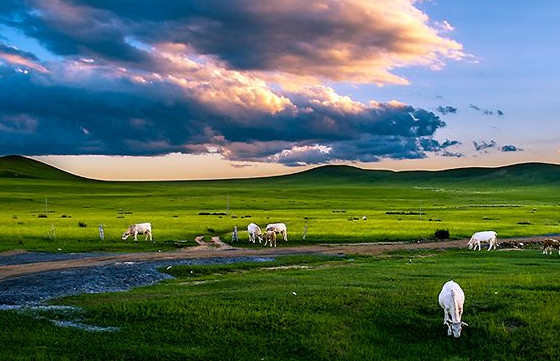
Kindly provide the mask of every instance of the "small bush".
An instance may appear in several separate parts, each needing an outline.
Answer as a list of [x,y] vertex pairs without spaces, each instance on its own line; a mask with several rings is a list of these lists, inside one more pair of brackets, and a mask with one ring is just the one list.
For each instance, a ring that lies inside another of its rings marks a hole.
[[220,216],[228,215],[226,213],[222,212],[199,212],[198,215],[215,215],[219,216],[222,215]]
[[441,240],[449,239],[450,235],[449,231],[447,230],[440,229],[435,231],[434,235],[436,239]]
[[216,233],[215,229],[211,228],[207,228],[207,231],[212,234],[215,234]]
[[531,223],[532,222],[524,221],[520,221],[522,222],[517,222],[518,225],[530,225]]
[[87,226],[87,224],[83,222],[78,222],[78,226],[82,228],[88,227]]
[[47,215],[45,214],[40,214],[39,213],[38,218],[47,218]]

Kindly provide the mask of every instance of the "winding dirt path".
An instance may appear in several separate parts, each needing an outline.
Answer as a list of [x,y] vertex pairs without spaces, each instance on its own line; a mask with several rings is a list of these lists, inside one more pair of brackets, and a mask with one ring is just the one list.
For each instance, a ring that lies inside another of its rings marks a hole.
[[[235,248],[219,240],[219,238],[215,238],[208,242],[197,240],[198,246],[185,248],[168,252],[147,252],[116,254],[103,256],[64,260],[0,266],[0,281],[11,278],[33,273],[83,267],[108,265],[117,262],[128,262],[185,259],[221,257],[258,256],[270,256],[302,254],[350,254],[375,255],[394,250],[419,249],[441,249],[466,247],[467,239],[441,242],[412,243],[406,242],[391,242],[344,244],[319,244],[315,245],[272,248]],[[500,242],[520,242],[529,243],[541,241],[550,237],[540,236],[534,237],[524,237],[508,239],[500,239]],[[0,253],[1,256],[9,253]]]

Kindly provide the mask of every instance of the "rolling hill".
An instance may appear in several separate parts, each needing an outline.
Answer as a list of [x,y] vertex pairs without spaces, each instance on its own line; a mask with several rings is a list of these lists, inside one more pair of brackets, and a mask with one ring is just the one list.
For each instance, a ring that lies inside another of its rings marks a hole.
[[[523,163],[519,164],[491,168],[479,167],[461,168],[437,171],[406,171],[368,170],[346,165],[327,165],[296,173],[280,176],[235,180],[210,181],[213,183],[236,182],[255,182],[292,184],[321,185],[390,183],[424,185],[453,184],[459,185],[485,185],[494,186],[509,185],[524,186],[547,185],[560,185],[560,165],[541,163]],[[65,180],[88,180],[33,159],[20,156],[6,156],[0,158],[0,178],[42,179]],[[206,181],[194,181],[198,183],[203,183]]]
[[54,167],[42,162],[21,156],[15,155],[8,156],[0,157],[0,178],[40,179],[63,180],[74,180],[85,179]]

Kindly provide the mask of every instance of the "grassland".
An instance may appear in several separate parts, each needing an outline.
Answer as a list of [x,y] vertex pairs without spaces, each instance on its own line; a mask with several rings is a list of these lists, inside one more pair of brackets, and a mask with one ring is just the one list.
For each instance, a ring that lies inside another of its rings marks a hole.
[[[259,179],[211,181],[167,182],[102,182],[76,177],[35,161],[19,157],[0,157],[0,251],[13,249],[81,251],[163,250],[173,248],[176,240],[191,240],[198,234],[218,235],[227,241],[235,225],[244,230],[249,222],[260,224],[282,221],[288,225],[290,242],[297,244],[325,242],[370,242],[392,240],[411,240],[432,238],[436,229],[449,229],[452,238],[466,237],[478,230],[493,229],[502,237],[560,233],[560,166],[544,164],[528,164],[492,169],[473,168],[438,172],[406,172],[368,171],[342,166],[329,166],[294,175]],[[155,242],[121,242],[120,235],[130,223],[152,221]],[[104,224],[106,240],[99,241],[97,226]],[[307,226],[307,238],[302,240],[303,229]],[[205,213],[225,213],[216,215],[199,215]],[[240,237],[246,240],[246,233],[241,232]]]
[[[1,359],[136,360],[480,360],[558,360],[560,356],[557,340],[560,330],[560,304],[557,299],[560,288],[560,265],[558,257],[545,257],[537,251],[527,250],[514,252],[484,252],[450,251],[431,253],[400,253],[379,257],[331,258],[306,256],[281,258],[271,264],[245,264],[222,266],[173,267],[170,271],[178,277],[153,286],[138,288],[129,292],[74,296],[54,303],[81,306],[84,311],[79,315],[86,323],[121,328],[113,333],[94,333],[55,326],[47,320],[27,314],[0,312]],[[442,284],[452,278],[462,285],[466,295],[464,319],[470,324],[460,339],[447,338],[436,296]]]

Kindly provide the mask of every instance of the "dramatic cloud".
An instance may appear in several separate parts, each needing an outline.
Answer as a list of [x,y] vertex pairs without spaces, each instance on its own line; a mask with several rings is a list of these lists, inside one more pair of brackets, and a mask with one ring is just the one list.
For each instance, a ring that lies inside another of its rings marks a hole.
[[515,152],[522,151],[524,150],[518,147],[519,146],[511,145],[505,145],[501,147],[501,151],[504,152]]
[[491,148],[495,148],[497,145],[496,141],[493,139],[489,141],[487,141],[483,140],[479,142],[473,141],[473,145],[476,151],[485,151]]
[[[337,93],[324,81],[388,84],[406,84],[407,80],[394,74],[393,69],[416,64],[439,69],[447,59],[465,58],[460,44],[442,35],[453,28],[446,21],[432,28],[430,19],[415,7],[413,0],[386,0],[373,2],[364,0],[256,1],[141,1],[29,0],[1,2],[0,24],[20,30],[50,51],[55,60],[43,61],[36,56],[8,45],[0,45],[0,153],[47,154],[104,154],[153,155],[177,152],[200,154],[217,153],[232,161],[278,162],[288,165],[315,164],[338,160],[376,161],[382,158],[424,158],[429,153],[458,156],[446,148],[456,145],[456,141],[437,141],[435,132],[446,125],[435,113],[396,101],[363,103]],[[456,107],[438,107],[440,114],[456,113]]]
[[[315,78],[383,84],[387,83],[406,84],[407,80],[392,73],[391,69],[412,65],[420,65],[441,68],[446,59],[460,59],[465,57],[461,44],[441,35],[441,26],[431,27],[428,16],[414,6],[414,0],[383,0],[374,2],[367,0],[318,0],[300,1],[288,0],[250,1],[246,0],[166,1],[164,5],[159,1],[119,1],[53,0],[49,1],[29,0],[30,7],[22,7],[18,1],[4,6],[12,12],[10,25],[21,29],[28,35],[38,39],[56,54],[97,57],[109,60],[151,66],[149,58],[139,48],[169,42],[192,46],[198,54],[214,56],[235,69],[278,72],[285,75],[305,79]],[[444,21],[444,31],[450,31],[451,25]]]
[[437,111],[443,115],[446,115],[451,113],[454,114],[457,112],[457,108],[452,106],[448,106],[438,106],[436,109]]

